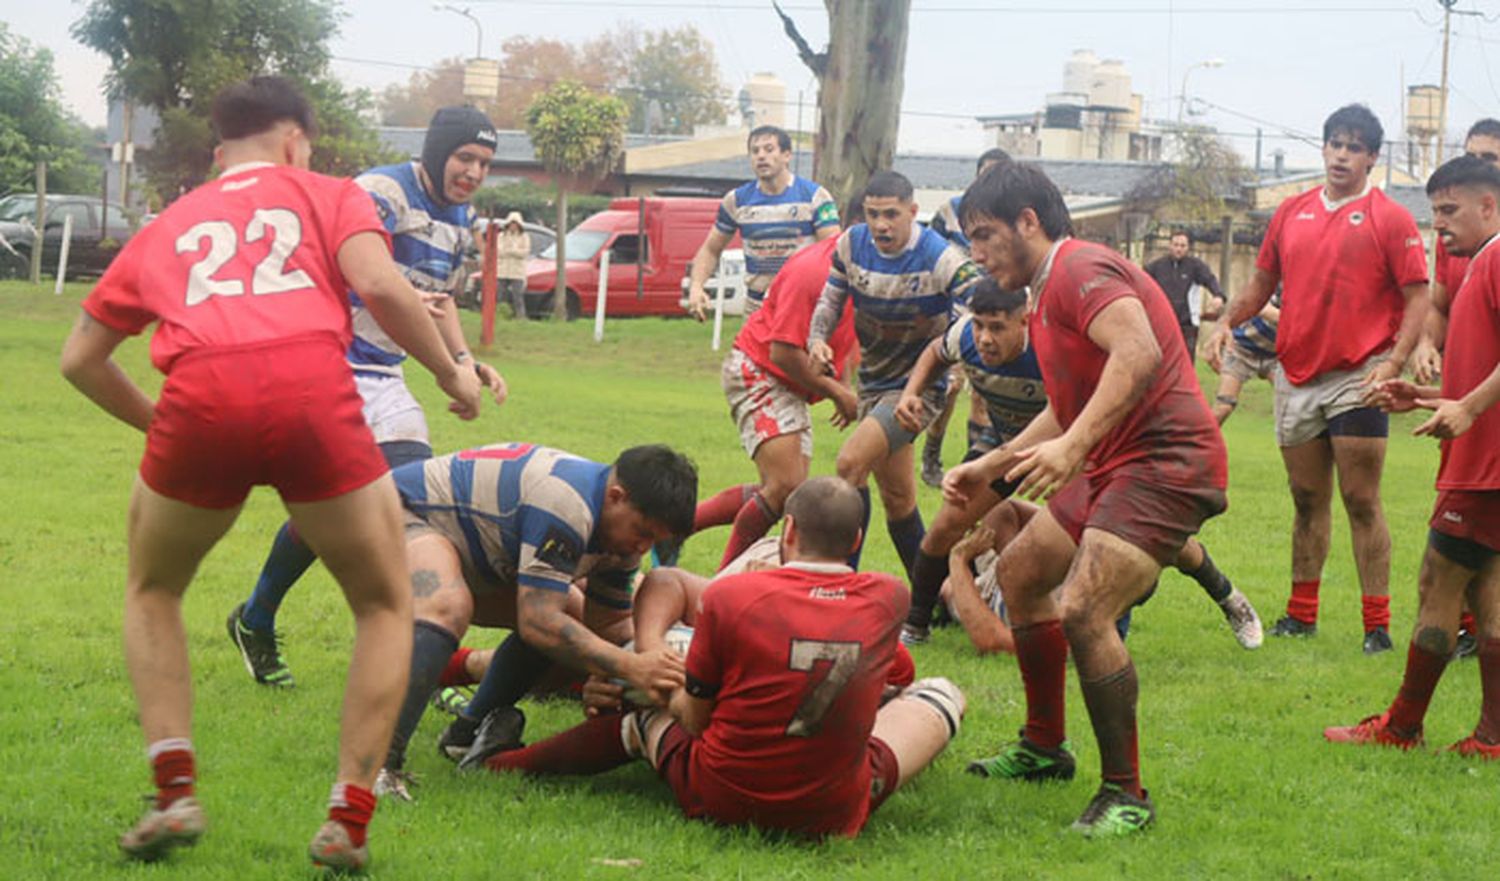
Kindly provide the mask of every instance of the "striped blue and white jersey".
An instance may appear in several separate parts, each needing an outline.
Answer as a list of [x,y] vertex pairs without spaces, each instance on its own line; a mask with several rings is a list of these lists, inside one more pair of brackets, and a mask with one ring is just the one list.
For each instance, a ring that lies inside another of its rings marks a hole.
[[855,329],[861,352],[859,378],[861,391],[884,391],[902,388],[921,353],[931,341],[941,335],[961,311],[970,288],[981,278],[981,271],[961,250],[928,228],[916,225],[904,251],[891,257],[880,253],[866,224],[859,224],[844,232],[835,248],[829,277],[812,318],[808,342],[827,341],[847,304],[855,309]]
[[970,243],[962,230],[958,214],[958,207],[962,199],[962,194],[952,197],[938,208],[931,219],[929,225],[932,230],[963,249],[967,254],[970,250]]
[[[1275,357],[1278,320],[1269,320],[1257,314],[1248,321],[1232,329],[1232,337],[1235,344],[1248,353],[1261,357]],[[1271,300],[1271,305],[1279,309],[1281,304],[1281,292],[1278,287]]]
[[762,192],[758,181],[747,182],[725,195],[717,213],[715,228],[726,236],[740,232],[746,263],[746,284],[748,296],[757,303],[762,299],[773,278],[787,258],[813,241],[818,231],[839,224],[837,205],[824,187],[799,176],[793,176],[791,183],[783,192],[773,195]]
[[605,553],[595,540],[612,468],[555,449],[523,443],[507,443],[471,449],[398,467],[392,473],[404,506],[453,543],[486,581],[505,587],[519,586],[565,592],[578,577],[589,577],[589,597],[627,608],[630,578],[639,564],[639,557]]
[[1006,442],[1017,435],[1048,404],[1038,360],[1029,343],[1016,360],[992,367],[985,364],[975,343],[972,316],[964,315],[948,329],[939,348],[939,360],[948,365],[961,364],[972,386],[984,401],[991,425],[1000,442]]
[[[372,196],[379,216],[391,236],[394,260],[418,291],[452,293],[462,284],[464,256],[473,244],[474,209],[469,204],[439,206],[422,187],[415,162],[372,168],[354,180]],[[381,328],[356,294],[350,292],[355,337],[348,351],[348,360],[357,373],[399,375],[406,354]]]

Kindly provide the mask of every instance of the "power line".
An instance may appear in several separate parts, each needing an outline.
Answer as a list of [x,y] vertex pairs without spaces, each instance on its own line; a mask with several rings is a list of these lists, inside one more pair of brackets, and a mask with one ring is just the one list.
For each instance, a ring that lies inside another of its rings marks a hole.
[[[1142,5],[1125,7],[1113,6],[1063,6],[1028,3],[984,3],[972,5],[912,5],[912,14],[972,14],[1005,13],[1036,15],[1181,15],[1349,14],[1416,13],[1416,8],[1408,4],[1398,5],[1331,6],[1291,5],[1278,6],[1248,5],[1229,7],[1209,5],[1195,6]],[[591,9],[595,8],[734,11],[765,12],[765,4],[746,2],[709,3],[692,0],[630,0],[626,3],[607,0],[469,0],[476,5],[532,5],[553,8]],[[823,5],[782,5],[786,11],[827,11]]]

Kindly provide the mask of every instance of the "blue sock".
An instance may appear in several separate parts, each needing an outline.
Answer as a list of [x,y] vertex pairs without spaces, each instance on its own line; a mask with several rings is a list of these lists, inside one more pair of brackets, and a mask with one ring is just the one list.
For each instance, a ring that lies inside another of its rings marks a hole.
[[862,552],[869,539],[868,530],[871,514],[871,498],[868,486],[864,486],[857,490],[863,506],[862,536],[860,544],[848,558],[848,565],[853,569],[858,570]]
[[919,509],[914,508],[910,514],[898,520],[887,520],[888,532],[906,571],[909,582],[913,578],[912,574],[916,563],[925,529]]
[[316,555],[299,537],[288,521],[278,531],[252,594],[244,607],[242,620],[247,628],[264,632],[273,630],[278,609],[288,591],[316,559]]
[[518,632],[512,631],[497,649],[463,715],[478,721],[494,709],[515,704],[541,680],[553,663],[551,658],[522,640]]

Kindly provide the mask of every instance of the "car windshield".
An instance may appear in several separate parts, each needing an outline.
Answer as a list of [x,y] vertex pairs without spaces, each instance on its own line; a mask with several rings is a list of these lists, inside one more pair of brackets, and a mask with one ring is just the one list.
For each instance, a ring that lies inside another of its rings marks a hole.
[[9,221],[16,222],[25,219],[34,219],[36,208],[35,196],[27,195],[12,195],[0,200],[0,221]]
[[[599,251],[610,234],[604,231],[576,229],[568,233],[565,242],[566,261],[571,262],[590,261]],[[555,242],[538,255],[542,258],[555,260],[557,248]]]

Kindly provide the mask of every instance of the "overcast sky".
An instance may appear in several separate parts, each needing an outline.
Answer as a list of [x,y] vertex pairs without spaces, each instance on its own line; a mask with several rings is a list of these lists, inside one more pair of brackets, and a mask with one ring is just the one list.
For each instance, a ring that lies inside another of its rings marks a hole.
[[[1193,69],[1186,91],[1248,161],[1253,157],[1255,129],[1265,130],[1265,154],[1282,147],[1295,165],[1317,164],[1316,150],[1294,136],[1317,139],[1325,115],[1344,102],[1365,101],[1378,113],[1392,138],[1401,126],[1401,98],[1406,84],[1440,81],[1443,13],[1435,0],[913,0],[900,137],[902,150],[973,155],[986,147],[974,115],[1037,110],[1048,92],[1061,90],[1063,65],[1075,48],[1124,61],[1152,117],[1175,118],[1184,74],[1196,62],[1222,58],[1223,67]],[[768,0],[455,0],[480,20],[487,53],[493,57],[506,36],[527,35],[581,41],[627,21],[649,30],[692,23],[714,43],[725,87],[733,91],[757,71],[771,71],[787,82],[790,101],[802,90],[811,121],[816,86],[784,34]],[[453,12],[435,11],[427,0],[343,0],[347,17],[333,46],[336,74],[352,85],[377,89],[410,76],[410,68],[474,52],[475,24]],[[1459,136],[1475,118],[1500,113],[1500,1],[1460,0],[1457,10],[1482,13],[1453,17],[1449,130]],[[0,0],[0,17],[18,34],[54,51],[67,105],[89,123],[102,125],[105,105],[100,91],[105,59],[72,41],[67,28],[80,14],[83,3]],[[827,40],[827,17],[817,0],[788,0],[783,4],[815,47]]]

